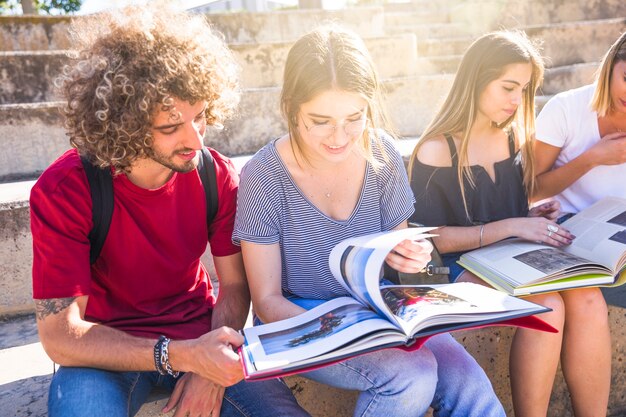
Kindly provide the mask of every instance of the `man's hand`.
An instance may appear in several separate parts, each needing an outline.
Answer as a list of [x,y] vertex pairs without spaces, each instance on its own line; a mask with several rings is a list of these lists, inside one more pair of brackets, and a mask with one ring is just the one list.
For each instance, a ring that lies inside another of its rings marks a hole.
[[167,413],[176,407],[175,417],[219,417],[225,388],[193,373],[185,373],[178,381],[167,403],[162,412]]
[[170,345],[170,363],[175,370],[195,373],[223,387],[231,386],[243,379],[243,370],[238,355],[232,348],[239,347],[245,339],[239,333],[228,327],[222,327],[205,334],[196,339],[183,341],[172,341]]

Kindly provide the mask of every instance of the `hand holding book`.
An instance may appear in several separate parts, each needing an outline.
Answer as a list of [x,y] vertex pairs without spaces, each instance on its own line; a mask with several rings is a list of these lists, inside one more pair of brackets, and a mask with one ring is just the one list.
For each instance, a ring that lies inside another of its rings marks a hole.
[[405,239],[423,239],[431,228],[412,228],[348,239],[339,243],[331,252],[329,263],[334,276],[352,296],[332,299],[295,317],[251,328],[244,329],[245,341],[240,350],[246,379],[263,379],[309,370],[374,350],[391,347],[397,347],[410,350],[419,348],[430,336],[455,330],[497,324],[525,326],[548,331],[555,330],[532,315],[550,310],[542,306],[516,298],[486,287],[470,283],[418,286],[380,285],[382,266],[390,251]]
[[509,239],[462,255],[458,263],[493,286],[514,295],[525,295],[544,292],[559,291],[571,288],[594,286],[613,286],[620,285],[626,281],[626,200],[612,197],[603,199],[569,219],[559,226],[548,223],[541,232],[552,240],[559,239],[565,231],[576,238],[568,245],[563,245],[559,247],[525,241],[521,239]]

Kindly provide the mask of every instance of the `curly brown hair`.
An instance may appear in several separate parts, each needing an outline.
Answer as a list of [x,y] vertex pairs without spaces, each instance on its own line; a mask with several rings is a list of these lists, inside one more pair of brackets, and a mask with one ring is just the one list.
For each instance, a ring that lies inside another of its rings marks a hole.
[[202,15],[193,15],[173,9],[165,2],[153,2],[150,7],[131,7],[82,19],[75,19],[71,29],[77,52],[74,64],[66,66],[57,82],[67,102],[63,110],[66,117],[65,123],[71,145],[97,165],[101,167],[113,166],[116,172],[128,172],[135,159],[151,155],[152,140],[151,125],[156,111],[171,109],[173,98],[192,103],[207,101],[206,124],[219,126],[232,114],[239,100],[238,67],[222,36],[213,31]]

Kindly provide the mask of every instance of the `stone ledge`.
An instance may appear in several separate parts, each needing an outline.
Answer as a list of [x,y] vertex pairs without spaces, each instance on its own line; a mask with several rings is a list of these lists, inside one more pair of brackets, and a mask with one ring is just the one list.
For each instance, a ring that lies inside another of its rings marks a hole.
[[[8,417],[46,416],[47,392],[53,364],[46,356],[37,340],[33,315],[0,321],[0,334],[10,336],[0,340],[0,362],[3,366],[3,372],[0,376],[0,408]],[[508,415],[512,415],[508,375],[508,353],[514,329],[507,327],[490,327],[481,329],[457,332],[453,335],[477,360],[487,373]],[[286,382],[302,406],[315,417],[350,417],[357,393],[324,386],[298,376],[286,377]],[[622,307],[612,306],[608,309],[613,340],[613,372],[608,417],[626,416],[626,400],[623,393],[625,378],[626,331],[624,325],[626,314]],[[558,370],[549,407],[548,417],[573,417],[566,385]],[[166,402],[167,394],[160,392],[152,395],[140,412],[139,417],[157,417]],[[626,288],[609,290],[606,294],[608,300],[617,299],[622,305],[626,299]]]
[[[293,41],[323,22],[336,21],[358,33],[363,37],[376,37],[384,36],[384,15],[382,7],[360,7],[346,10],[301,10],[279,11],[268,13],[222,13],[208,14],[207,18],[217,31],[221,32],[228,43],[257,43],[277,41]],[[69,49],[71,45],[68,36],[68,31],[71,20],[85,18],[81,16],[67,17],[41,16],[0,16],[0,50],[28,50]]]
[[[32,51],[0,52],[0,104],[42,102],[59,100],[60,96],[54,85],[54,80],[62,73],[63,67],[73,61],[71,57],[72,51],[66,50],[57,51]],[[284,64],[293,42],[267,42],[258,44],[229,44],[234,56],[241,67],[241,84],[243,89],[279,86],[282,82]],[[410,34],[363,39],[378,70],[380,78],[385,79],[415,75],[420,67],[416,65],[417,51],[415,36]],[[394,59],[401,56],[402,60]]]

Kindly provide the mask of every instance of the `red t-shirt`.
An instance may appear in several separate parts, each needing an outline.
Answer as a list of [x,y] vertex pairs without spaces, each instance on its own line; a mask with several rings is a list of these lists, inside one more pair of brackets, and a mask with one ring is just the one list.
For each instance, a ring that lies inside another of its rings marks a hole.
[[210,279],[200,259],[206,248],[208,234],[212,255],[225,256],[239,252],[240,248],[232,244],[231,238],[235,216],[238,176],[230,160],[211,149],[217,177],[219,208],[207,234],[205,194],[197,169],[185,174],[175,173],[166,184],[153,191],[134,186],[123,173],[113,178],[114,208],[109,232],[99,257],[94,265],[90,265],[88,234],[92,228],[92,205],[88,182],[76,150],[69,150],[52,164],[41,176],[31,191],[30,202],[34,257],[33,262],[33,299],[43,299],[89,295],[85,319],[100,323],[140,336],[155,336],[163,334],[176,339],[194,338],[209,331],[214,300]]

